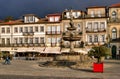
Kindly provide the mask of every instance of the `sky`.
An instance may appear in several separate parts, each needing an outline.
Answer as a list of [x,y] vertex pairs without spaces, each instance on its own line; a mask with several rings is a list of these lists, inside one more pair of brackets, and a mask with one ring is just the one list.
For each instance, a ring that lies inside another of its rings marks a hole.
[[109,6],[113,4],[120,3],[120,0],[0,0],[0,19],[2,19],[8,16],[12,16],[17,19],[24,15],[25,14],[35,14],[40,17],[44,17],[48,14],[56,13],[60,13],[66,9],[70,9],[71,8],[77,10],[81,10],[85,11],[87,7],[94,6]]

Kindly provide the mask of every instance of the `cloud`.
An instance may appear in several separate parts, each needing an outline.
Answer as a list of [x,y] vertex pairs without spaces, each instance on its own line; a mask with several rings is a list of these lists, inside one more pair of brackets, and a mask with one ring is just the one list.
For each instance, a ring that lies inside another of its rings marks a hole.
[[71,8],[72,7],[74,9],[80,10],[84,10],[89,6],[96,6],[94,5],[102,6],[100,5],[106,6],[116,3],[120,2],[119,0],[0,0],[0,18],[4,18],[6,16],[10,16],[10,15],[15,17],[19,17],[23,15],[23,14],[32,13],[36,14],[41,17],[43,17],[49,13],[52,13],[61,12],[65,9],[67,8]]

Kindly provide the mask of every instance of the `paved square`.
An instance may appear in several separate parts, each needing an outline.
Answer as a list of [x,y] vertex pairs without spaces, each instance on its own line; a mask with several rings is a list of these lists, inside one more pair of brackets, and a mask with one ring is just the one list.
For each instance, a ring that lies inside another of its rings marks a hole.
[[47,67],[39,67],[38,63],[42,61],[36,60],[38,61],[33,61],[17,60],[12,60],[11,63],[11,65],[3,65],[2,62],[4,61],[1,61],[0,66],[0,79],[119,79],[120,75],[120,60],[105,60],[105,65],[104,69],[105,69],[104,73],[94,73],[92,72],[92,68],[82,69],[72,69],[67,67],[63,68],[59,68]]

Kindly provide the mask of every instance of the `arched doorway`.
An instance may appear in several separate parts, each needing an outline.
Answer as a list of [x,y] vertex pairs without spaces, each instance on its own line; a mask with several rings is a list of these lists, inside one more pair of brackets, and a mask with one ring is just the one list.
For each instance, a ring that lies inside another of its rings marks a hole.
[[112,58],[115,59],[116,59],[116,51],[117,53],[116,48],[117,50],[116,46],[112,46]]

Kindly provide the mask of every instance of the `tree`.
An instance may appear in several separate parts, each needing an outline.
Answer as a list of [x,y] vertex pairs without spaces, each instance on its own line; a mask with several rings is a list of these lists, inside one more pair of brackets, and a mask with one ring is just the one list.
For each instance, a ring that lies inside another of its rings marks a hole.
[[110,54],[110,52],[109,48],[108,48],[105,46],[96,46],[92,47],[92,49],[88,52],[88,56],[92,57],[93,55],[96,59],[97,57],[97,63],[101,63],[101,58],[106,56]]
[[9,22],[10,21],[15,19],[11,16],[7,16],[4,20],[5,22]]

